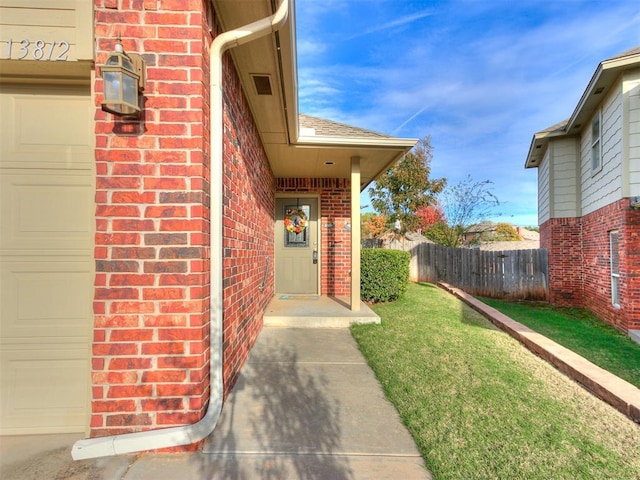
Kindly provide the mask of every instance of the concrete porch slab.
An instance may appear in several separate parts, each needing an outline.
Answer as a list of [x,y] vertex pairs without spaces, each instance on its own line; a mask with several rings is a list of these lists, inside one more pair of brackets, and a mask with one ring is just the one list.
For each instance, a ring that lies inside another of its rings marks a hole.
[[346,328],[353,323],[369,323],[380,324],[380,318],[365,304],[361,302],[359,311],[351,311],[348,298],[313,295],[288,295],[276,294],[269,304],[264,314],[264,326],[269,327],[312,328]]

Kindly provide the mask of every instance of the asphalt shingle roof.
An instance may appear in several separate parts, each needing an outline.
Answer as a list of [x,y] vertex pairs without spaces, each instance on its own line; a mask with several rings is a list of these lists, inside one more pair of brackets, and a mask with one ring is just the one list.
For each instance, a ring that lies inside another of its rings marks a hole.
[[374,131],[364,129],[325,119],[304,114],[299,114],[299,126],[302,128],[314,129],[317,136],[335,137],[372,138],[394,138]]
[[554,133],[558,132],[562,133],[565,132],[567,126],[570,119],[566,119],[549,127],[537,133],[540,133],[538,134],[549,133]]
[[640,46],[638,46],[631,49],[616,55],[606,60],[607,61],[613,60],[621,58],[638,54],[640,54]]

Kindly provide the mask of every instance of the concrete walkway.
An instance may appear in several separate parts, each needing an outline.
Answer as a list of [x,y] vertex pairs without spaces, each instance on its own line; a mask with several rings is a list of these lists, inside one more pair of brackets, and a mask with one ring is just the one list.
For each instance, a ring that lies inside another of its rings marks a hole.
[[216,430],[199,453],[128,456],[77,462],[62,466],[58,465],[63,449],[56,449],[57,461],[49,463],[57,468],[66,468],[66,477],[42,470],[43,456],[28,456],[17,462],[8,461],[4,455],[11,449],[3,442],[1,476],[2,480],[52,478],[80,480],[109,479],[125,480],[204,479],[307,479],[337,480],[358,479],[432,479],[413,441],[394,408],[385,398],[380,386],[359,351],[347,328],[279,328],[265,327],[225,405]]

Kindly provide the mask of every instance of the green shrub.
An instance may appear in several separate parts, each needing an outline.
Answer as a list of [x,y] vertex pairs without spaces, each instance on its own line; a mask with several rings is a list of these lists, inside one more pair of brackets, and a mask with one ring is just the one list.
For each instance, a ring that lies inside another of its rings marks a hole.
[[404,251],[381,249],[361,249],[361,299],[366,302],[375,303],[395,301],[400,298],[404,293],[408,285],[410,254]]

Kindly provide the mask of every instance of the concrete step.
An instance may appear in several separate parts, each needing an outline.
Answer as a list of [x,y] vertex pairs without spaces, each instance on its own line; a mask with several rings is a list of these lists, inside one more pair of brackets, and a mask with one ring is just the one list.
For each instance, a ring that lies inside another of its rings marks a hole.
[[339,297],[335,297],[312,295],[276,295],[269,304],[264,314],[264,325],[270,327],[305,328],[346,328],[355,323],[369,323],[380,324],[380,318],[365,304],[361,302],[357,311],[351,310],[348,299]]

